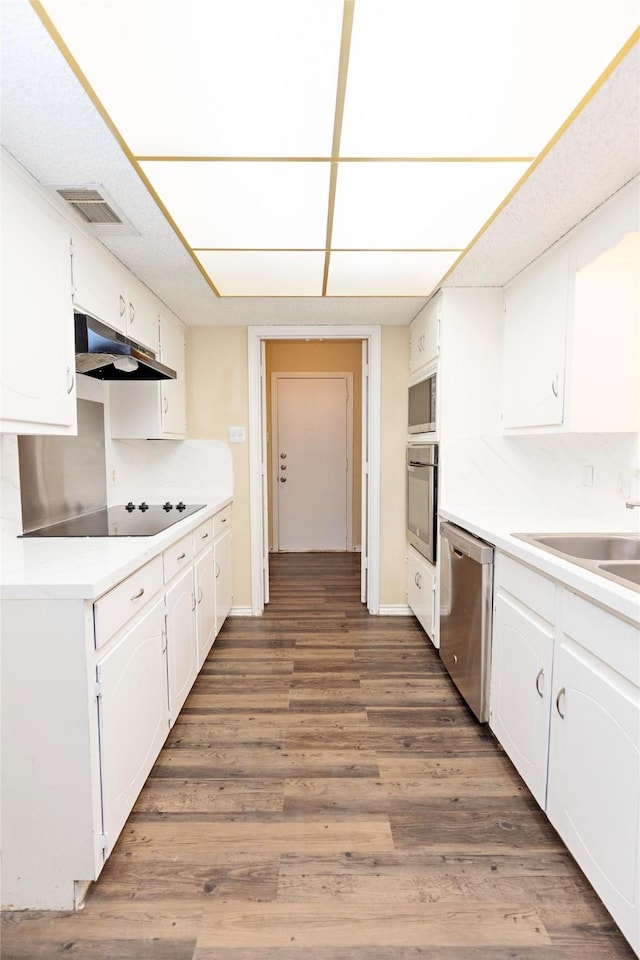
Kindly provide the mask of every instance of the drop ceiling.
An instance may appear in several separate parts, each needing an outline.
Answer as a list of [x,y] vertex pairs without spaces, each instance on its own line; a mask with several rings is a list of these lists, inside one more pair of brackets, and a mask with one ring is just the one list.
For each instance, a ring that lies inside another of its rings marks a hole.
[[[637,24],[636,0],[495,0],[434,3],[424,0],[97,0],[3,0],[9,87],[22,101],[22,120],[11,102],[2,141],[41,182],[78,186],[74,149],[86,158],[84,181],[103,182],[150,248],[156,238],[157,260],[145,264],[137,237],[114,237],[104,242],[162,297],[168,269],[174,289],[164,299],[184,300],[196,322],[217,322],[215,314],[250,322],[295,322],[312,318],[300,305],[312,303],[315,322],[354,322],[408,322],[428,296],[470,260],[463,252],[491,234],[486,223],[521,181],[523,190],[551,140],[596,97],[621,63]],[[62,126],[48,116],[42,130],[32,122],[52,95],[50,84],[67,92],[78,109]],[[35,84],[29,72],[41,70],[38,49],[51,67]]]

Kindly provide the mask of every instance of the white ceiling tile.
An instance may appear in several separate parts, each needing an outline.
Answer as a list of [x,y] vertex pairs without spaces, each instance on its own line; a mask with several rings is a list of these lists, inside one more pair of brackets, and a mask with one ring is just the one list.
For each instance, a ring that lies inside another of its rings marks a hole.
[[437,4],[417,0],[357,0],[355,10],[341,143],[341,156],[536,156],[638,26],[638,0],[590,0],[536,0],[535,4],[517,0],[449,0]]
[[331,149],[343,0],[242,0],[90,0],[45,0],[44,7],[134,155],[289,156],[329,156]]
[[457,259],[458,253],[430,252],[396,252],[332,251],[330,259],[327,296],[428,296],[437,286],[440,279]]
[[322,294],[323,275],[325,255],[323,251],[198,251],[197,256],[216,287],[222,296],[261,297],[286,296],[317,297]]
[[239,248],[289,248],[294,247],[325,248],[330,164],[317,162],[294,163],[258,162],[174,162],[150,161],[141,163],[141,167],[191,247]]
[[529,165],[520,163],[340,163],[337,184],[332,245],[339,248],[464,248]]

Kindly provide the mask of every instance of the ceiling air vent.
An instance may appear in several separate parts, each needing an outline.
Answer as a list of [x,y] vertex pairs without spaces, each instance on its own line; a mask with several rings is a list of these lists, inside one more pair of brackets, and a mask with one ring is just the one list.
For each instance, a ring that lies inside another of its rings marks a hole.
[[69,188],[67,189],[58,189],[58,193],[80,216],[87,224],[122,224],[122,220],[97,189]]
[[113,201],[99,183],[86,183],[80,186],[56,185],[49,185],[48,189],[56,196],[59,201],[63,201],[67,209],[71,208],[76,216],[84,223],[91,232],[100,237],[117,236],[134,236],[139,235],[138,231]]

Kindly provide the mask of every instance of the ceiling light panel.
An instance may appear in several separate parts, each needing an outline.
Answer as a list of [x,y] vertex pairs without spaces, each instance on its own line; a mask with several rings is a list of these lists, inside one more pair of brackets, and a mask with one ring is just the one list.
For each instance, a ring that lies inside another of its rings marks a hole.
[[538,0],[534,3],[517,0],[455,0],[433,4],[424,0],[356,0],[341,141],[342,156],[395,157],[465,156],[512,157],[535,156],[551,138],[638,25],[638,0]]
[[47,0],[42,4],[133,154],[140,156],[329,156],[331,149],[343,7],[342,0],[139,0],[128,2],[109,0]]
[[321,297],[325,256],[324,251],[197,251],[196,256],[222,296],[259,296],[263,297],[280,296]]
[[330,259],[327,296],[428,296],[437,286],[442,277],[459,256],[459,252],[406,252],[332,251]]
[[406,249],[411,248],[464,248],[526,169],[526,163],[364,163],[340,163],[338,175],[333,223],[333,246],[340,248]]
[[236,248],[321,248],[325,246],[330,167],[329,162],[179,162],[145,161],[140,166],[181,232],[191,247]]

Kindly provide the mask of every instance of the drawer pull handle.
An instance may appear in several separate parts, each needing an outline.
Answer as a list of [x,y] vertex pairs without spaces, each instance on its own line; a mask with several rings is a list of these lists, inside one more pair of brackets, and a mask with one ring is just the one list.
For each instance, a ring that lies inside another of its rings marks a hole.
[[202,601],[203,597],[203,591],[201,586],[198,586],[198,603],[199,605]]
[[560,699],[565,695],[566,691],[564,687],[562,687],[559,692],[556,699],[556,708],[559,715],[563,720],[565,717],[565,713],[562,713],[560,706]]
[[143,587],[142,587],[137,593],[130,597],[130,601],[132,602],[139,599],[143,596],[145,591]]
[[538,695],[542,698],[544,697],[544,692],[541,688],[541,682],[544,678],[544,670],[542,667],[537,674],[535,684]]
[[209,537],[209,533],[207,532],[200,537],[203,539],[203,540]]
[[222,523],[226,523],[227,522],[227,518],[225,517],[223,518],[222,518],[220,522]]
[[215,570],[215,577],[216,579],[219,577],[220,573],[220,567],[219,563],[216,563]]
[[186,553],[184,552],[177,557],[178,562],[179,561],[181,561],[186,558]]
[[197,604],[196,597],[195,593],[192,593],[192,606],[191,608],[192,612],[195,611]]

